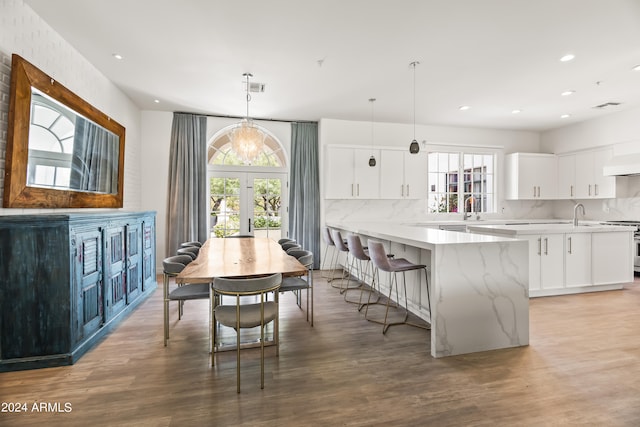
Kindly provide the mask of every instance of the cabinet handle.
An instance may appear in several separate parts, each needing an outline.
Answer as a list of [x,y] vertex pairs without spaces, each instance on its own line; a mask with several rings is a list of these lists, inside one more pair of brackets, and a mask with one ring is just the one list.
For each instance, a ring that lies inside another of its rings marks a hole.
[[572,184],[570,187],[570,196],[573,197],[574,195],[574,187]]
[[357,191],[356,195],[359,196],[359,182],[357,185]]
[[590,183],[588,186],[588,195],[591,196],[591,190],[592,186]]
[[572,237],[568,237],[568,253],[571,254],[572,254]]
[[596,184],[594,185],[595,191],[595,196],[598,196],[599,195],[598,184]]
[[404,184],[402,184],[401,187],[401,197],[404,197]]
[[407,185],[407,194],[406,194],[408,198],[410,195],[410,188],[408,183]]
[[548,238],[544,238],[545,246],[545,255],[548,255]]
[[541,256],[542,240],[541,238],[538,238],[538,249],[537,254]]
[[533,196],[535,199],[536,195],[536,186],[534,186],[533,189]]
[[354,186],[352,182],[351,187],[351,194],[353,198],[354,195]]

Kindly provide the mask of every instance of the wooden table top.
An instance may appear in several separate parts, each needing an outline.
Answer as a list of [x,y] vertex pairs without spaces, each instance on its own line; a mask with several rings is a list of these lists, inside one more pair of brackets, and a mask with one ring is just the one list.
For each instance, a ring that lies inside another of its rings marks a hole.
[[305,274],[307,270],[296,258],[286,254],[286,253],[277,242],[269,238],[212,238],[207,240],[200,250],[198,257],[184,268],[184,269],[176,278],[177,283],[210,282],[216,277],[240,277],[279,273],[296,276]]

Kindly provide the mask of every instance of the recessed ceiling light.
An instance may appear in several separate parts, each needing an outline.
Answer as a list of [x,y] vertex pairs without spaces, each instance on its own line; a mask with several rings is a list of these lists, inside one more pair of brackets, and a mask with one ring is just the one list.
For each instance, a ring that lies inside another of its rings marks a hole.
[[575,55],[571,54],[567,54],[563,56],[560,59],[561,62],[568,62],[574,59],[575,57]]
[[519,109],[515,109],[510,112],[513,114],[518,114],[522,112],[523,111]]
[[640,71],[640,65],[637,65],[633,67],[632,70],[635,71]]
[[465,105],[461,106],[460,105],[459,110],[464,111],[465,111],[471,108],[469,107],[471,106]]
[[111,55],[116,59],[121,60],[123,59],[123,56],[119,54],[115,53]]
[[565,119],[570,117],[570,114],[564,114],[560,116],[561,119]]
[[562,92],[561,95],[564,96],[569,96],[575,93],[575,91],[573,90],[569,90]]
[[156,99],[155,98],[154,103],[160,103],[160,100]]

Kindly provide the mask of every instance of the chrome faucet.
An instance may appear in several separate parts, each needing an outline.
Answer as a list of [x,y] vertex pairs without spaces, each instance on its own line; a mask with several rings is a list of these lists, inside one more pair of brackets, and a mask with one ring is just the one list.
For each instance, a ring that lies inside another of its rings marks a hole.
[[[464,210],[463,220],[466,220],[472,216],[472,214],[470,213],[474,212],[474,202],[475,200],[473,196],[470,196],[463,200],[463,212]],[[466,205],[467,201],[470,201],[470,204],[471,212],[467,212],[466,211]]]
[[579,225],[578,220],[577,212],[579,208],[581,208],[583,217],[585,214],[585,209],[582,203],[577,203],[574,207],[573,226],[577,226]]

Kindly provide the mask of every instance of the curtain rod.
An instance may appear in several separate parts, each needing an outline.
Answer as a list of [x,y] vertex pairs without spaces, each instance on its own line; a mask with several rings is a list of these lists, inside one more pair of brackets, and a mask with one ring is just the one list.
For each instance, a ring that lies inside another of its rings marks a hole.
[[[318,121],[302,120],[288,120],[268,118],[260,118],[252,117],[251,120],[258,121],[267,121],[289,123],[318,123]],[[221,115],[211,114],[203,114],[188,112],[181,111],[177,111],[174,113],[185,114],[194,114],[203,116],[208,117],[223,118],[236,119],[240,120],[246,118],[243,116]]]

